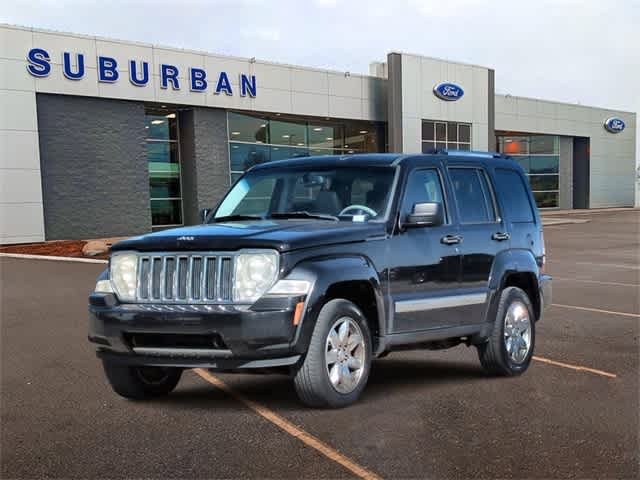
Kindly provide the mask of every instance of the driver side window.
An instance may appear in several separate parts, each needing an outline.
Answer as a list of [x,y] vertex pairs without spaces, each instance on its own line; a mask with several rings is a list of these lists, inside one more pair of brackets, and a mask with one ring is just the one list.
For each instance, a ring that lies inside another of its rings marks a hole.
[[445,219],[448,219],[447,210],[444,198],[440,175],[436,168],[431,169],[415,170],[409,174],[401,211],[403,215],[410,213],[414,205],[418,203],[438,202],[442,204],[445,214]]

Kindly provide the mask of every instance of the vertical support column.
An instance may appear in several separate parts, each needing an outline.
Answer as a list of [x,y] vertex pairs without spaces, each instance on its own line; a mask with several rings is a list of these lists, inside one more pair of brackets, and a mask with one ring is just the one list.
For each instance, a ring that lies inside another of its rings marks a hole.
[[590,138],[586,137],[574,137],[573,142],[572,175],[573,183],[572,200],[573,202],[572,207],[578,209],[590,209]]
[[387,94],[388,102],[388,110],[387,115],[389,138],[388,137],[389,152],[403,152],[403,132],[402,109],[402,58],[400,54],[396,53],[390,53],[387,58],[388,72],[388,90]]
[[562,209],[573,209],[573,191],[574,187],[573,178],[573,160],[574,156],[573,149],[573,137],[559,137],[559,152],[560,156],[559,167],[559,207]]
[[199,211],[205,208],[214,208],[228,189],[230,184],[230,174],[226,110],[221,109],[197,107],[181,113],[181,142],[183,199],[184,221],[185,225],[192,225],[200,222]]
[[492,69],[488,69],[488,103],[487,107],[488,117],[488,151],[497,151],[497,145],[495,133],[495,71]]

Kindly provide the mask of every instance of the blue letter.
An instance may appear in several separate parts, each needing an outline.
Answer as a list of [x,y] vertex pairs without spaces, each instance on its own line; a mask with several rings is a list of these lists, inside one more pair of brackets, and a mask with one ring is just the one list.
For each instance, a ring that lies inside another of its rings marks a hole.
[[244,97],[249,93],[250,97],[255,98],[256,94],[256,79],[255,75],[251,75],[250,79],[244,74],[240,74],[241,91],[240,96]]
[[203,91],[207,89],[206,73],[204,70],[197,68],[190,68],[190,81],[191,79],[190,90],[193,91]]
[[216,86],[215,93],[220,94],[224,90],[227,95],[232,95],[232,89],[231,84],[225,71],[221,72]]
[[161,64],[161,88],[166,89],[168,88],[168,82],[170,81],[172,85],[173,90],[180,90],[178,78],[178,71],[177,67],[171,65]]
[[108,57],[98,56],[98,80],[101,82],[114,82],[118,80],[119,74],[117,70],[117,63],[115,59]]
[[71,56],[69,52],[63,52],[63,72],[65,76],[69,79],[73,80],[77,80],[81,79],[84,75],[85,71],[84,64],[84,55],[80,53],[77,56],[77,71],[75,72],[72,71]]
[[46,50],[38,48],[33,48],[28,53],[27,58],[29,62],[27,69],[30,74],[37,77],[45,77],[49,75],[51,70],[50,59],[48,52]]
[[142,87],[146,85],[149,79],[149,75],[148,62],[142,62],[142,77],[140,80],[137,76],[137,64],[135,60],[130,60],[130,66],[129,70],[130,74],[130,82],[136,86]]

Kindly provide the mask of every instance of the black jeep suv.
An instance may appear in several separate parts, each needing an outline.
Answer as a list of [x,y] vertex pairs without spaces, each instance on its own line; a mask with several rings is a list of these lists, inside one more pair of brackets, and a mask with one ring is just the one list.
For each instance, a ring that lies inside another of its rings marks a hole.
[[355,401],[366,385],[373,359],[395,350],[415,348],[442,349],[463,343],[477,348],[481,364],[492,375],[517,375],[527,370],[534,351],[536,323],[551,300],[551,278],[544,274],[545,254],[542,226],[525,174],[516,162],[497,154],[445,151],[427,155],[376,154],[299,158],[255,166],[237,181],[214,211],[204,213],[203,225],[167,230],[126,240],[113,245],[109,268],[100,277],[90,299],[90,341],[95,344],[111,386],[122,397],[145,398],[172,392],[184,368],[200,367],[225,371],[276,369],[292,374],[299,398],[309,406],[343,407]]

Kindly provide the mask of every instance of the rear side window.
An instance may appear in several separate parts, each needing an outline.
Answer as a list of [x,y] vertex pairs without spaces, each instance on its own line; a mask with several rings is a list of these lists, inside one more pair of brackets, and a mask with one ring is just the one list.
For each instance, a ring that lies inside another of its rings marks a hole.
[[500,194],[504,208],[508,216],[508,220],[518,223],[534,222],[534,216],[526,186],[522,177],[518,172],[510,169],[505,169],[497,168],[495,172],[497,182],[496,187]]
[[496,216],[491,191],[485,175],[482,170],[475,168],[450,168],[449,171],[453,186],[454,193],[462,223],[478,223],[491,222],[495,221]]

